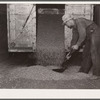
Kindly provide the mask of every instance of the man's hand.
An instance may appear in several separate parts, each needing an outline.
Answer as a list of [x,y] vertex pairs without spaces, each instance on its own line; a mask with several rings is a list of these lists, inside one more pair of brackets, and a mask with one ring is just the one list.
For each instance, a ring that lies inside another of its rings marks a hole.
[[78,50],[79,46],[77,45],[73,45],[71,48],[74,50]]
[[70,52],[66,55],[66,59],[69,60],[71,57]]

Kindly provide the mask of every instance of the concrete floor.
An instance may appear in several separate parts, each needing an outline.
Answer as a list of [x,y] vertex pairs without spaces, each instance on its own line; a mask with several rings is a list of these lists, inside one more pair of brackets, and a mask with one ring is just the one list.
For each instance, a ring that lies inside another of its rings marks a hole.
[[[80,66],[76,63],[76,66],[71,60],[71,64],[67,65],[69,66],[67,70],[63,73],[58,73],[54,72],[50,69],[58,67],[56,66],[51,66],[43,67],[45,66],[36,65],[28,67],[27,66],[30,62],[28,57],[27,54],[15,54],[15,55],[11,57],[11,56],[7,58],[7,57],[0,59],[0,88],[7,89],[100,89],[100,79],[96,80],[90,80],[89,78],[91,74],[91,73],[89,74],[77,73]],[[78,61],[74,61],[76,62]]]

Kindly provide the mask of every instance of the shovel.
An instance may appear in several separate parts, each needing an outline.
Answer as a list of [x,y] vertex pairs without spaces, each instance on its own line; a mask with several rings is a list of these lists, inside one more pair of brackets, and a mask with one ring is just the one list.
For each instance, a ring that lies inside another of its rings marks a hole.
[[76,50],[72,49],[70,51],[66,56],[64,61],[61,66],[63,66],[61,68],[57,69],[52,69],[53,71],[61,73],[65,71],[67,68],[68,67],[64,66],[69,60],[70,59],[72,55],[75,51]]

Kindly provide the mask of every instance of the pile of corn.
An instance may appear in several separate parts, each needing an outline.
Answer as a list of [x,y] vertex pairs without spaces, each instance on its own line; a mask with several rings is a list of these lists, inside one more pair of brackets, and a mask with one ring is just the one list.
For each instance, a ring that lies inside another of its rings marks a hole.
[[[20,78],[30,79],[35,80],[70,80],[77,79],[81,80],[82,79],[86,79],[90,77],[90,75],[88,74],[82,73],[78,73],[78,70],[76,73],[76,71],[72,73],[70,69],[69,73],[64,72],[66,73],[59,73],[55,72],[50,69],[49,68],[49,67],[53,67],[54,66],[49,66],[45,67],[43,66],[37,65],[35,66],[27,67],[19,68],[21,67],[13,69],[10,73],[9,71],[9,76],[7,76],[11,79],[9,80],[14,80]],[[76,66],[73,67],[76,68]],[[74,71],[73,68],[72,70]],[[67,70],[69,70],[68,68]]]

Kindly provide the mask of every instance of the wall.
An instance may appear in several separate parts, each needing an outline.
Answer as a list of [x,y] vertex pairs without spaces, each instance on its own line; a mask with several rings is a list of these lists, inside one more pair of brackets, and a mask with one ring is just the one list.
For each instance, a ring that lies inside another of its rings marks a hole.
[[[68,18],[69,16],[75,18],[80,18],[81,17],[91,20],[93,19],[93,5],[89,4],[69,4],[67,5],[66,3],[65,8],[65,13]],[[68,52],[68,46],[69,48],[72,37],[72,30],[70,29],[66,26],[65,27],[65,48]]]
[[8,4],[7,8],[8,10],[8,23],[10,32],[8,33],[9,35],[8,39],[8,43],[9,51],[18,52],[31,52],[36,49],[36,8],[35,10],[36,6],[35,4]]

